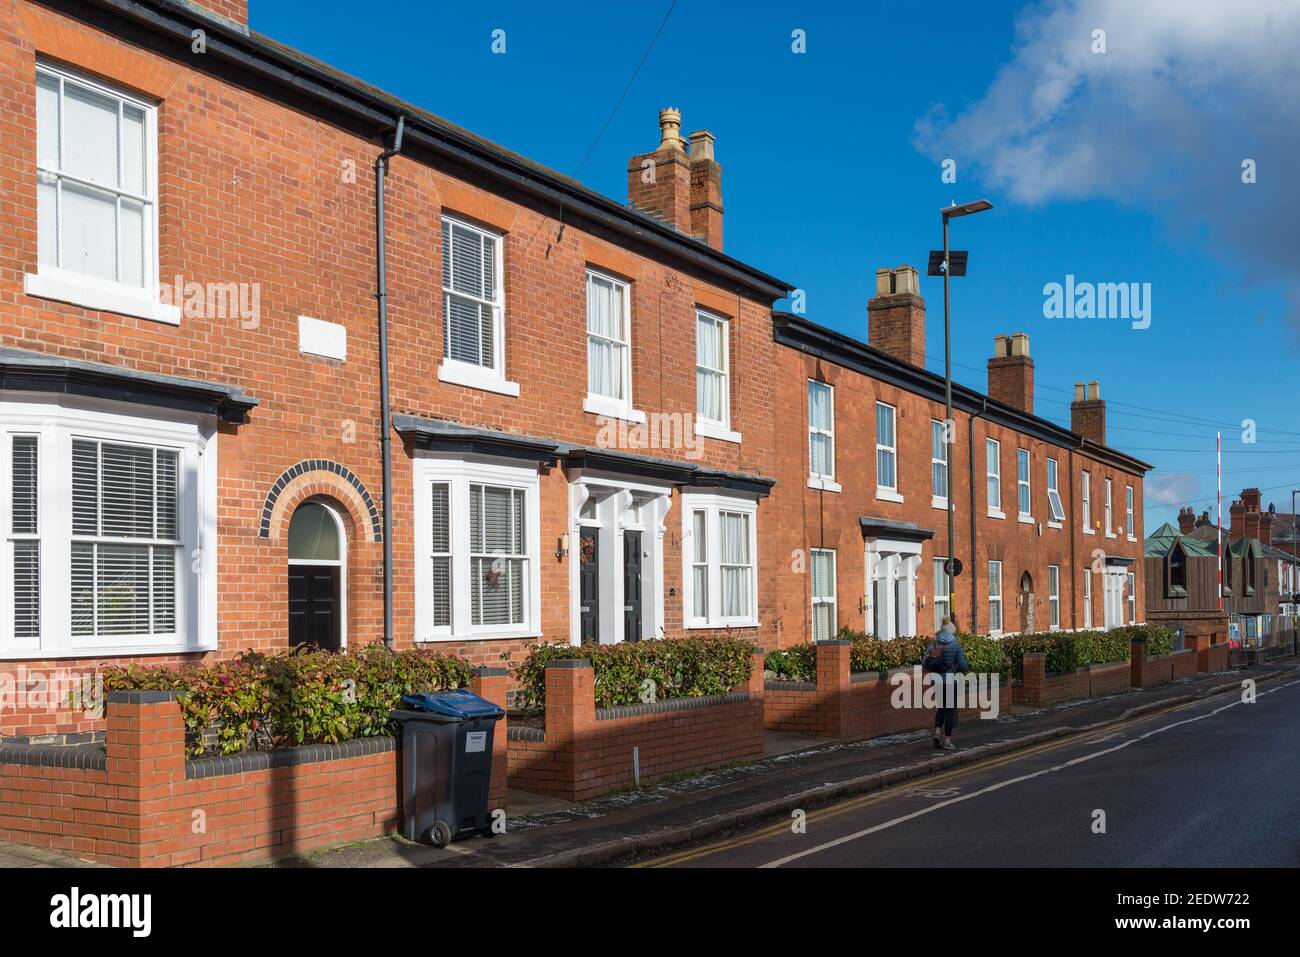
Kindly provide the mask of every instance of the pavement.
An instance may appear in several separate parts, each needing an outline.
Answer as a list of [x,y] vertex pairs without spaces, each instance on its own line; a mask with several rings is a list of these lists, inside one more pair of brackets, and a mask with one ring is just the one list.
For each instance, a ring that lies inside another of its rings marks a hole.
[[[934,751],[927,731],[850,743],[787,735],[766,758],[576,804],[554,801],[532,802],[531,813],[509,815],[506,833],[493,838],[472,837],[438,850],[393,836],[261,865],[279,867],[497,867],[617,866],[694,848],[777,823],[788,831],[792,812],[807,812],[916,781],[912,797],[933,803],[935,777],[1062,740],[1097,736],[1138,718],[1192,703],[1231,691],[1239,698],[1243,678],[1252,677],[1262,689],[1277,681],[1297,679],[1295,662],[1277,662],[1240,671],[1196,676],[1162,687],[1032,711],[1017,709],[994,720],[966,721],[954,736],[961,750],[947,754]],[[902,862],[922,866],[914,850]],[[1012,810],[1009,821],[1023,823]]]

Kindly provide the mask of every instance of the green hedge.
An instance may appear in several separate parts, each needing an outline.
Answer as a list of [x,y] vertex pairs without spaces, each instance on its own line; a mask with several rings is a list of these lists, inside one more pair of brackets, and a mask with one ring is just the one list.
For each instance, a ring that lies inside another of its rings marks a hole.
[[1048,632],[1018,635],[1005,638],[1000,642],[1010,663],[1012,676],[1023,679],[1023,657],[1026,652],[1043,652],[1046,656],[1046,669],[1048,673],[1063,674],[1088,665],[1118,662],[1128,659],[1131,649],[1131,642],[1136,639],[1146,639],[1148,656],[1169,654],[1172,650],[1175,635],[1171,629],[1153,625],[1134,625],[1106,631],[1101,630],[1078,632]]
[[473,671],[466,661],[424,649],[391,652],[380,642],[360,649],[341,653],[301,648],[286,655],[268,655],[252,652],[208,666],[173,668],[146,666],[109,667],[104,670],[104,690],[174,690],[182,693],[180,704],[187,733],[187,751],[196,756],[206,750],[205,732],[215,728],[217,752],[225,754],[317,743],[329,743],[391,733],[390,711],[399,706],[402,693],[466,687]]
[[[837,639],[851,642],[850,669],[853,673],[886,671],[920,664],[933,637],[921,636],[892,639],[880,639],[844,628],[837,635]],[[765,667],[785,680],[816,681],[815,647],[811,642],[769,652],[765,660]],[[1008,674],[1009,665],[997,640],[978,635],[964,634],[958,636],[972,672]]]
[[655,699],[662,700],[728,693],[749,679],[756,645],[741,638],[701,638],[662,639],[604,645],[539,644],[531,647],[526,658],[513,667],[513,674],[520,686],[515,699],[516,705],[523,709],[543,708],[545,704],[545,666],[548,661],[559,659],[590,659],[595,675],[595,702],[598,709],[641,703],[651,681]]

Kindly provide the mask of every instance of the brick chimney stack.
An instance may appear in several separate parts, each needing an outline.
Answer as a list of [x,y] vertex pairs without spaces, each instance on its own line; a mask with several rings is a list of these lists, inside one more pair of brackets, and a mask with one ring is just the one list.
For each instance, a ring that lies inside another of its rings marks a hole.
[[216,17],[238,28],[244,33],[248,32],[249,17],[248,10],[248,0],[181,0],[181,5],[191,7]]
[[1262,516],[1260,511],[1261,497],[1260,488],[1247,488],[1242,490],[1241,503],[1244,509],[1242,534],[1248,538],[1260,539],[1260,533]]
[[633,156],[628,163],[628,201],[640,211],[653,215],[684,233],[691,233],[692,170],[680,132],[681,112],[671,107],[659,111],[661,142],[653,152]]
[[916,269],[908,265],[899,265],[896,269],[882,268],[876,270],[876,295],[868,300],[868,339],[871,346],[901,361],[920,368],[925,367],[925,302],[919,291],[919,277]]
[[1196,520],[1195,527],[1198,528],[1209,526],[1213,526],[1209,515],[1208,510],[1204,510]]
[[1241,537],[1244,533],[1245,529],[1245,519],[1246,509],[1244,503],[1240,500],[1234,500],[1230,506],[1230,514],[1229,537],[1233,539]]
[[1000,335],[995,337],[994,355],[988,361],[988,393],[991,398],[1029,413],[1033,413],[1034,364],[1029,351],[1029,339],[1026,333],[1018,332],[1010,336]]
[[715,161],[714,150],[716,139],[710,131],[703,130],[689,134],[690,194],[689,199],[690,231],[693,236],[717,250],[721,250],[723,245],[723,212],[721,190],[722,167]]
[[1272,545],[1272,529],[1276,516],[1275,506],[1271,503],[1266,511],[1262,512],[1258,536],[1263,544],[1268,545]]
[[1094,379],[1086,384],[1079,382],[1075,386],[1074,400],[1071,404],[1071,430],[1099,445],[1106,445],[1106,403],[1101,399],[1099,383]]
[[1195,527],[1196,519],[1194,511],[1191,507],[1184,507],[1180,509],[1178,517],[1178,524],[1180,532],[1185,535],[1191,533]]

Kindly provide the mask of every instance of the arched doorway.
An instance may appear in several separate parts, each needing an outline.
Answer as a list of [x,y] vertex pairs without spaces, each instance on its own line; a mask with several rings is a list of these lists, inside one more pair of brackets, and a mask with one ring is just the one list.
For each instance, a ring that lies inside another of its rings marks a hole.
[[1026,570],[1022,575],[1020,582],[1020,632],[1026,634],[1034,632],[1034,597],[1032,576]]
[[345,580],[346,536],[341,518],[332,507],[321,501],[313,499],[302,503],[295,510],[288,529],[288,601],[289,643],[291,647],[312,643],[324,649],[340,650],[346,643],[345,614]]

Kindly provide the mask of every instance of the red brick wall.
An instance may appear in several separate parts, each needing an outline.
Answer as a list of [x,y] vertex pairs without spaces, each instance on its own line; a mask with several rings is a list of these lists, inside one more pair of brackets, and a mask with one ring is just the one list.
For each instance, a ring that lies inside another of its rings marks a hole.
[[637,748],[642,783],[676,773],[706,769],[739,760],[753,760],[763,756],[763,692],[761,655],[756,655],[751,678],[742,689],[749,694],[745,699],[671,710],[661,704],[622,717],[597,717],[594,694],[594,672],[589,664],[571,668],[572,661],[550,663],[546,672],[546,724],[544,741],[517,738],[509,742],[509,776],[510,786],[572,800],[582,800],[629,787],[634,783],[633,748]]
[[[186,778],[183,720],[175,700],[152,701],[159,693],[112,693],[107,706],[106,768],[99,770],[0,764],[0,840],[32,845],[121,866],[167,866],[221,864],[302,853],[314,848],[380,836],[400,830],[402,817],[401,751],[397,750],[206,777]],[[506,806],[506,719],[501,720],[494,731],[490,810]],[[505,675],[491,672],[474,676],[473,690],[492,701],[504,701]]]
[[[815,690],[768,689],[764,697],[764,722],[769,730],[791,731],[852,740],[882,736],[933,727],[934,708],[914,706],[910,682],[920,681],[920,675],[910,669],[901,669],[908,677],[907,692],[903,697],[905,707],[897,706],[898,689],[893,680],[900,670],[891,671],[883,678],[876,674],[850,675],[849,643],[824,642],[817,645],[817,678]],[[998,690],[999,713],[1011,703],[1011,688],[1003,681]],[[958,722],[981,719],[979,708],[960,708]]]
[[1131,668],[1128,661],[1087,666],[1066,674],[1050,675],[1046,673],[1046,657],[1041,653],[1029,653],[1024,656],[1024,678],[1015,690],[1015,703],[1036,707],[1048,707],[1063,702],[1118,693],[1130,689]]

